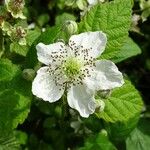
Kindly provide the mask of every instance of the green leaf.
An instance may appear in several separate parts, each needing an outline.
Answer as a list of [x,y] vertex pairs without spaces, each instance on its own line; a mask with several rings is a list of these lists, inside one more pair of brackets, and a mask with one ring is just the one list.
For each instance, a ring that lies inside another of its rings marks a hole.
[[21,149],[20,145],[22,145],[26,144],[27,140],[27,136],[24,132],[18,131],[13,131],[13,132],[5,134],[1,134],[0,137],[0,150],[19,150]]
[[15,53],[23,56],[27,56],[26,55],[28,51],[28,46],[26,45],[21,45],[15,42],[13,43],[11,43],[10,46],[10,50],[11,52],[15,52]]
[[143,104],[142,99],[140,95],[133,85],[128,81],[125,81],[125,83],[122,87],[112,90],[112,93],[110,97],[106,100],[105,105],[106,105],[104,111],[99,113],[97,113],[97,115],[99,118],[103,118],[106,122],[118,122],[116,121],[124,122],[128,121],[130,119],[135,117],[139,115],[142,109]]
[[135,117],[130,119],[125,122],[114,122],[116,123],[105,122],[105,126],[108,132],[110,137],[113,141],[117,143],[121,141],[124,141],[127,137],[132,131],[136,126],[138,122],[139,118],[139,116],[137,116]]
[[0,131],[6,130],[3,132],[7,132],[17,127],[17,125],[23,123],[29,112],[30,104],[30,100],[26,97],[24,96],[12,89],[8,89],[0,93],[0,126]]
[[0,150],[19,150],[20,149],[20,145],[15,136],[14,133],[8,133],[10,134],[6,134],[0,135]]
[[100,133],[94,136],[89,137],[91,138],[86,139],[84,146],[84,147],[78,149],[81,150],[116,150],[115,146],[110,142],[107,136],[102,133]]
[[17,75],[19,70],[17,66],[11,63],[11,61],[7,59],[1,59],[0,62],[0,82],[3,81],[9,81],[13,79],[13,77]]
[[121,47],[124,43],[128,36],[128,31],[130,27],[131,19],[131,11],[132,5],[131,0],[114,0],[114,1],[103,3],[105,4],[98,4],[96,5],[92,8],[90,10],[79,24],[79,30],[80,32],[91,31],[102,31],[105,33],[106,33],[108,40],[105,52],[102,54],[101,58],[110,59],[114,57],[117,54]]
[[[0,89],[0,134],[9,132],[13,129],[17,127],[17,125],[23,123],[27,116],[30,110],[30,104],[32,96],[31,91],[31,83],[25,81],[22,77],[22,73],[18,66],[13,64],[9,61],[6,59],[7,60],[2,59],[4,60],[0,60],[0,63],[3,64],[0,69],[1,71],[5,71],[5,73],[1,74]],[[5,76],[8,78],[3,78],[3,76]]]
[[34,29],[36,30],[30,30],[27,32],[26,41],[27,39],[27,43],[30,47],[36,39],[40,36],[41,32],[39,29]]
[[150,135],[145,134],[140,130],[137,128],[135,128],[127,139],[126,142],[126,149],[129,150],[148,150],[150,147]]
[[129,37],[126,41],[126,42],[118,52],[112,59],[113,62],[117,63],[127,59],[131,57],[135,56],[139,54],[141,54],[141,50],[139,46],[130,38]]

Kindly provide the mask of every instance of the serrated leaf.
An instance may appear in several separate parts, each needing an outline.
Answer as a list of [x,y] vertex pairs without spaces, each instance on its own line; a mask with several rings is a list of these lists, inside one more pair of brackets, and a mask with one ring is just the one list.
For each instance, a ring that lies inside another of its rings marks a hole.
[[135,117],[140,114],[140,113],[142,109],[143,104],[142,99],[138,92],[132,84],[128,81],[126,81],[124,85],[122,87],[114,89],[112,92],[111,96],[107,99],[105,105],[106,105],[104,111],[100,113],[97,114],[97,116],[104,119],[105,121],[110,122],[115,122],[119,121],[121,122],[125,122],[134,117]]
[[139,118],[138,114],[136,117],[130,119],[125,122],[114,122],[116,123],[105,122],[105,126],[109,134],[111,139],[117,143],[121,141],[124,141],[127,137],[132,131],[136,126],[138,122]]
[[[0,61],[1,62],[7,62],[7,68],[9,68],[8,72],[7,70],[6,72],[6,76],[10,78],[4,78],[4,79],[0,81],[0,134],[2,134],[6,132],[10,132],[13,129],[17,127],[17,125],[23,123],[23,122],[26,118],[30,110],[31,94],[31,83],[25,81],[22,77],[21,71],[18,66],[11,63],[11,61],[5,60],[4,59]],[[2,66],[0,70],[4,70],[4,66]],[[14,73],[17,69],[17,73],[14,74]],[[13,76],[8,76],[7,74],[9,74]]]
[[20,145],[24,145],[27,141],[27,137],[26,133],[25,133],[21,131],[12,131],[12,132],[4,134],[1,134],[0,137],[0,150],[21,150],[21,149]]
[[110,142],[107,136],[102,133],[100,133],[94,136],[89,137],[91,138],[86,139],[84,146],[84,147],[77,149],[80,150],[116,150],[115,146]]
[[15,133],[8,133],[10,134],[6,134],[0,135],[0,150],[19,150],[20,148],[19,142],[17,140],[14,134]]
[[26,55],[28,51],[28,46],[26,45],[21,45],[15,42],[13,43],[11,43],[10,46],[10,51],[20,55],[22,56],[26,56]]
[[11,90],[6,90],[0,93],[0,126],[0,131],[7,130],[3,132],[7,132],[17,127],[17,125],[23,123],[23,122],[27,116],[29,112],[30,104],[30,100],[26,97],[18,93],[14,90],[10,89]]
[[113,62],[117,63],[127,59],[131,57],[135,56],[139,54],[141,54],[141,50],[139,46],[130,38],[128,38],[125,43],[120,50],[116,55],[116,57],[115,55],[112,59]]
[[93,7],[87,14],[80,23],[79,26],[79,30],[80,32],[91,31],[102,31],[105,33],[106,33],[108,39],[107,46],[105,51],[102,55],[101,57],[106,59],[110,59],[116,55],[116,54],[120,49],[126,39],[128,35],[128,31],[130,27],[131,17],[131,9],[132,7],[131,0],[114,0],[114,1],[103,3],[105,4],[98,4]]
[[8,81],[12,80],[15,75],[16,77],[16,73],[17,75],[19,70],[17,66],[12,64],[10,60],[6,59],[1,59],[0,62],[0,81]]
[[145,134],[140,130],[137,128],[135,128],[127,139],[126,142],[126,149],[129,150],[148,150],[150,146],[150,135]]
[[36,39],[40,36],[41,32],[39,29],[34,29],[36,30],[29,30],[26,37],[27,43],[30,47]]

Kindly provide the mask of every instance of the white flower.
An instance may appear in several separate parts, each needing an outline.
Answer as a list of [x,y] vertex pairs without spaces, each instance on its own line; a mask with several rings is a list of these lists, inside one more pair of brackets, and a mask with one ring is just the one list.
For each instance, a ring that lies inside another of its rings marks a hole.
[[53,102],[58,101],[63,95],[65,90],[67,90],[67,100],[70,107],[75,109],[79,112],[82,117],[87,117],[94,112],[96,108],[96,104],[94,96],[95,91],[113,89],[113,88],[122,86],[124,82],[123,78],[122,73],[118,71],[118,69],[114,63],[108,60],[95,60],[104,51],[106,44],[107,40],[106,35],[102,32],[96,31],[98,32],[88,32],[82,33],[78,35],[74,35],[69,39],[69,43],[66,45],[62,42],[52,43],[54,44],[47,45],[40,43],[36,46],[38,58],[38,60],[48,66],[46,66],[39,69],[35,78],[32,85],[32,90],[33,94],[42,99],[46,101]]

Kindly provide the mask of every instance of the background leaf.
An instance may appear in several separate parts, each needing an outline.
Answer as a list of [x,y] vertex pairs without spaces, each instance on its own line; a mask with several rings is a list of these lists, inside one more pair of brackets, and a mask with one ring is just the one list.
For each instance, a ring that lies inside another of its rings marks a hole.
[[89,137],[91,138],[86,139],[84,146],[85,147],[83,147],[78,150],[116,150],[115,146],[110,142],[107,136],[102,133],[100,133],[94,136]]
[[139,129],[135,128],[134,130],[127,139],[126,142],[127,150],[136,150],[134,149],[139,150],[148,150],[150,146],[150,142],[149,144],[150,139],[150,135],[147,135],[142,132]]
[[[2,72],[3,71],[5,72],[2,74],[0,74],[0,78],[3,79],[0,83],[0,134],[9,132],[13,129],[17,127],[17,125],[23,123],[27,116],[30,110],[30,105],[32,96],[31,91],[31,83],[25,81],[22,77],[22,73],[20,69],[17,65],[12,64],[11,61],[10,61],[3,59],[4,60],[0,60],[1,68]],[[6,73],[6,77],[4,79],[3,77]]]
[[19,150],[21,149],[21,145],[25,145],[27,141],[27,134],[21,131],[13,131],[13,132],[5,134],[1,134],[0,137],[0,150]]
[[143,103],[142,104],[142,99],[138,92],[130,82],[126,80],[125,84],[122,87],[114,89],[112,92],[111,96],[105,101],[105,106],[106,104],[104,111],[96,115],[99,117],[104,119],[105,121],[110,122],[114,122],[118,121],[123,122],[128,120],[139,115],[142,109]]
[[139,46],[130,38],[129,37],[121,48],[119,52],[118,50],[118,52],[112,59],[113,62],[118,63],[131,57],[135,56],[139,54],[141,54],[141,50]]
[[16,65],[12,64],[10,60],[6,59],[1,59],[0,62],[0,81],[9,81],[13,79],[15,75],[16,77],[17,73],[18,75],[19,69]]
[[102,55],[101,57],[106,59],[110,59],[114,57],[120,49],[121,47],[124,43],[127,38],[128,34],[128,31],[130,27],[131,21],[131,9],[132,7],[131,0],[115,0],[111,2],[107,2],[103,4],[98,4],[91,8],[90,10],[80,23],[79,26],[79,30],[80,32],[93,31],[102,31],[105,33],[106,33],[108,39],[107,46],[105,51]]
[[15,42],[13,43],[11,43],[10,46],[10,51],[12,52],[16,52],[14,53],[18,54],[22,56],[26,56],[27,53],[29,48],[28,47],[27,45],[20,45],[19,43]]

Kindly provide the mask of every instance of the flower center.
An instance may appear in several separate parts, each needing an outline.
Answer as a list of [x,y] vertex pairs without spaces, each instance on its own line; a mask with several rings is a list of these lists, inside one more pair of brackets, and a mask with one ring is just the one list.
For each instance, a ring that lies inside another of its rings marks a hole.
[[80,69],[82,65],[82,64],[77,58],[73,57],[71,57],[67,58],[67,59],[63,65],[63,71],[66,76],[70,78],[71,78],[79,74],[80,73]]

